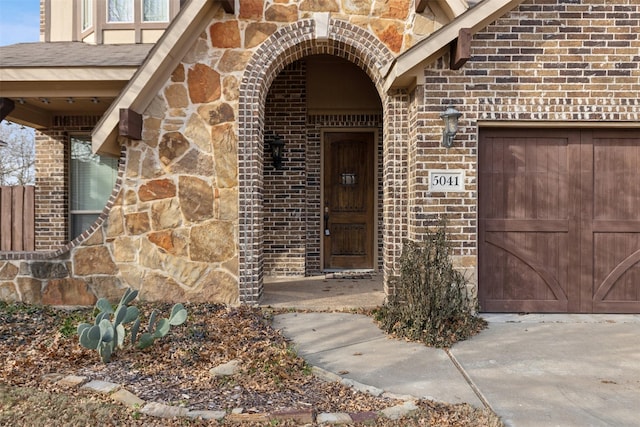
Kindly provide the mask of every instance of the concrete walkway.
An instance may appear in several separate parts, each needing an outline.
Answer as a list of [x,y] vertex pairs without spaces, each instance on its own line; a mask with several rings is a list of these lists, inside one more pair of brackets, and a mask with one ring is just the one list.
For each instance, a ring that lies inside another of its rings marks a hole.
[[264,294],[260,305],[278,308],[295,308],[299,310],[331,311],[340,310],[348,310],[352,308],[374,308],[383,304],[385,297],[382,276],[373,274],[364,278],[341,278],[337,275],[306,277],[308,278],[265,278]]
[[391,392],[452,403],[465,402],[478,406],[484,405],[493,409],[508,426],[581,426],[640,426],[640,315],[485,315],[490,327],[470,340],[457,344],[449,351],[428,348],[423,345],[387,338],[367,316],[344,313],[292,313],[274,316],[274,325],[293,341],[300,355],[311,364],[355,381]]

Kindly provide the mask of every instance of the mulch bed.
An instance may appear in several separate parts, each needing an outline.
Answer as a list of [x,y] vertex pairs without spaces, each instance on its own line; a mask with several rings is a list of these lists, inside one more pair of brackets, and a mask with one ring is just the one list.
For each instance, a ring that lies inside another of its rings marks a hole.
[[[284,337],[270,326],[269,314],[258,308],[243,306],[235,307],[213,304],[185,304],[189,317],[183,325],[172,328],[170,334],[145,350],[126,348],[119,350],[106,365],[101,362],[97,352],[80,347],[75,330],[80,322],[93,322],[92,309],[69,311],[45,307],[0,303],[0,353],[4,359],[0,371],[0,395],[23,390],[36,390],[46,395],[77,396],[78,402],[88,399],[84,391],[63,388],[42,378],[48,374],[79,375],[120,384],[144,400],[187,407],[191,410],[231,410],[242,407],[245,413],[260,413],[294,409],[353,413],[380,410],[403,402],[359,392],[338,383],[326,382],[312,375],[310,367],[298,356]],[[463,405],[448,405],[420,401],[423,422],[419,425],[489,425],[487,420],[495,420],[493,414]],[[121,409],[111,411],[112,421],[128,424],[157,422],[120,405]],[[241,368],[236,375],[225,377],[212,376],[209,369],[232,360],[239,360]],[[144,315],[157,307],[166,316],[170,310],[170,304],[135,303]],[[0,413],[20,413],[20,401],[8,399],[5,403],[0,398]],[[29,403],[35,412],[38,404],[52,405],[41,400]],[[0,415],[0,425],[13,423]],[[388,425],[382,419],[374,425]],[[29,425],[23,424],[14,418],[14,425]],[[162,425],[171,425],[167,419]],[[46,414],[46,407],[39,411]],[[457,420],[452,424],[448,420]]]

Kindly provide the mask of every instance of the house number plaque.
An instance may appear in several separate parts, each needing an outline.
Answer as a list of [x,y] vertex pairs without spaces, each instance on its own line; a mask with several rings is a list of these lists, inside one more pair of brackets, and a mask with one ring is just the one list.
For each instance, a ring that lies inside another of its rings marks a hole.
[[464,170],[429,170],[429,188],[431,192],[459,192],[464,191],[464,179],[465,177]]
[[351,185],[355,185],[357,183],[356,174],[354,173],[344,173],[342,174],[341,175],[341,184],[347,186]]

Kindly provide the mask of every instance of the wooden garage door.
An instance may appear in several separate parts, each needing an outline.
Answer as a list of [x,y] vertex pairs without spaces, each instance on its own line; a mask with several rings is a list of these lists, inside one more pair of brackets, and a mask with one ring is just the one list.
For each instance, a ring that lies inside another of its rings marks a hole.
[[482,311],[533,312],[640,312],[640,131],[600,130],[555,130],[490,129],[481,131],[479,146],[479,230],[479,299]]

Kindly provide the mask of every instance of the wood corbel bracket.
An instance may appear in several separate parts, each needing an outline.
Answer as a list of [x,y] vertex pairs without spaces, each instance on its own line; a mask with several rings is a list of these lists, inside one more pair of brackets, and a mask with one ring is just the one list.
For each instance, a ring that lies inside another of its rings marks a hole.
[[0,97],[0,122],[6,118],[11,111],[13,111],[15,107],[15,105],[14,101],[8,98],[6,98],[2,97],[1,99]]
[[471,46],[472,34],[470,28],[463,28],[459,30],[458,38],[454,40],[450,43],[450,70],[458,70],[471,58]]
[[136,112],[131,109],[125,109],[120,109],[119,126],[119,135],[122,137],[134,140],[142,140],[142,130],[143,120],[142,115]]

